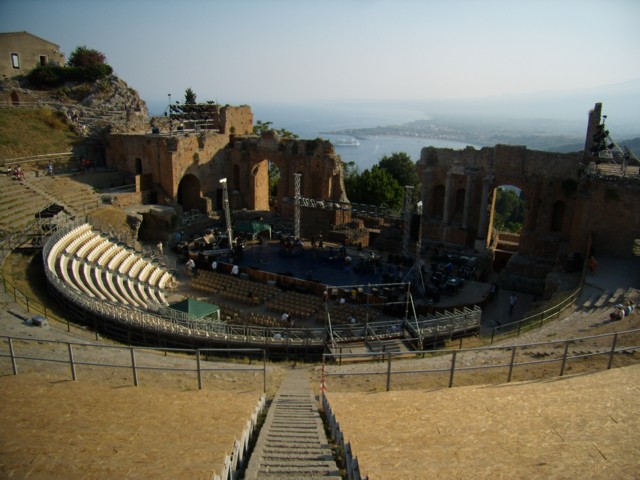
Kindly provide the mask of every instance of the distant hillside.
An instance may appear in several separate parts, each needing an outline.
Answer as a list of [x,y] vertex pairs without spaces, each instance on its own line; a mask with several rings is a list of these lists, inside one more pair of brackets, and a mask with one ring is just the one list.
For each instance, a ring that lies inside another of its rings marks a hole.
[[0,109],[0,163],[7,159],[41,154],[65,152],[70,151],[75,143],[79,141],[80,137],[72,132],[63,115],[48,108],[38,109]]

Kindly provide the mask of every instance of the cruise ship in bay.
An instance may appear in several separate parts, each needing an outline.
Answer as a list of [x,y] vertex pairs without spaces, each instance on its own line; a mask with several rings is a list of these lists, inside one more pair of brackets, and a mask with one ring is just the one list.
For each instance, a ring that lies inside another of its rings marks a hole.
[[361,144],[360,143],[357,139],[353,138],[349,138],[347,139],[337,139],[332,141],[333,144],[337,147],[355,146],[359,146]]

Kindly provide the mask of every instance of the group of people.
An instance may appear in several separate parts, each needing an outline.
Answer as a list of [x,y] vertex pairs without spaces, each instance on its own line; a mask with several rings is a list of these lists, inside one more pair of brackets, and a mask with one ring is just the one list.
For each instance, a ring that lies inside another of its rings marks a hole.
[[80,162],[80,166],[82,171],[85,171],[89,169],[92,165],[92,164],[90,160],[83,157]]
[[610,315],[610,320],[615,321],[620,320],[626,316],[632,315],[630,314],[635,310],[635,305],[633,301],[627,301],[623,303],[616,305],[614,311]]

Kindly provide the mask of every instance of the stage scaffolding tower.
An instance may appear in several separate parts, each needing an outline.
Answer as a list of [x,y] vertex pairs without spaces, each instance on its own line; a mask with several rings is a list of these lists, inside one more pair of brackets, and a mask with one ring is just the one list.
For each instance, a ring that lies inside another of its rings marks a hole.
[[227,235],[228,235],[229,247],[233,252],[233,238],[231,218],[230,208],[229,204],[228,191],[227,180],[228,179],[224,178],[220,180],[223,188],[223,201],[225,216]]

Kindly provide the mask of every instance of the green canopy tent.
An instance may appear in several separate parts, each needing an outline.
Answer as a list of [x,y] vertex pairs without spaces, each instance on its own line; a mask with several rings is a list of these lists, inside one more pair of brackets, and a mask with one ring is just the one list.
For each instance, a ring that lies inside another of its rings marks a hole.
[[220,310],[219,306],[191,298],[187,298],[183,300],[169,305],[170,309],[186,314],[189,320],[211,320],[215,322],[220,322]]
[[245,233],[251,234],[254,240],[259,234],[263,232],[268,231],[269,237],[271,240],[271,226],[265,223],[257,221],[243,221],[245,222],[240,222],[235,226],[235,231]]

